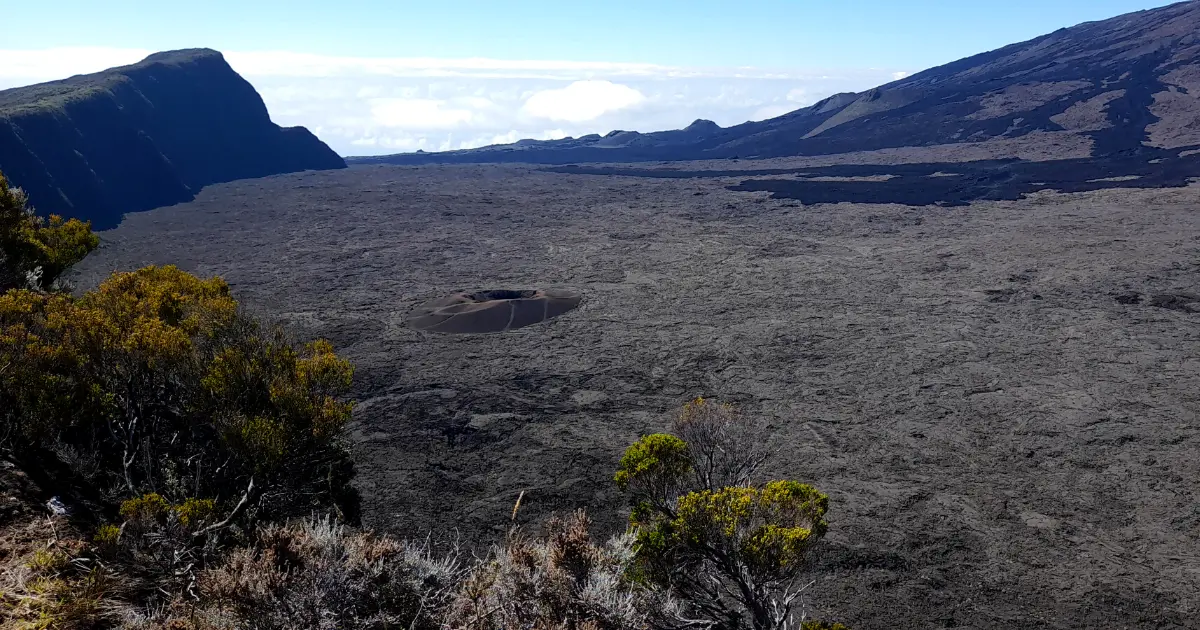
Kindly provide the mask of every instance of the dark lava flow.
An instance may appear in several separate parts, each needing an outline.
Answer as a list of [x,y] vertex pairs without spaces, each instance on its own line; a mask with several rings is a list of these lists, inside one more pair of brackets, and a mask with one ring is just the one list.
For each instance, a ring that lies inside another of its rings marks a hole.
[[[1016,200],[1028,193],[1048,189],[1064,192],[1080,192],[1112,188],[1153,188],[1186,186],[1190,179],[1200,177],[1200,153],[1177,157],[1193,147],[1165,150],[1142,147],[1131,155],[1038,162],[1015,160],[999,160],[953,163],[931,163],[888,165],[841,165],[821,167],[751,170],[682,170],[663,168],[598,167],[571,165],[544,169],[557,173],[665,178],[696,178],[788,175],[801,178],[745,180],[728,190],[748,192],[767,191],[775,199],[795,199],[804,204],[849,202],[854,203],[895,203],[917,206],[930,205],[957,206],[980,200]],[[819,177],[864,177],[892,175],[887,181],[824,181],[811,179]]]

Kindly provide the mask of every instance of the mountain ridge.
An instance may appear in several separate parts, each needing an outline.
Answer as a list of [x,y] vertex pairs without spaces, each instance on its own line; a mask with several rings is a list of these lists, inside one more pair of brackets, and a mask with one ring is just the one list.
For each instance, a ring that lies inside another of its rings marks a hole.
[[1028,136],[1036,132],[1089,140],[1095,156],[1125,155],[1146,150],[1200,146],[1200,23],[1200,0],[1189,1],[1081,24],[935,67],[860,93],[838,94],[775,118],[722,128],[713,125],[682,136],[690,129],[643,133],[623,131],[625,142],[615,143],[607,135],[518,143],[447,152],[347,158],[349,163],[525,162],[550,164],[811,156],[897,148],[985,142]]
[[51,82],[0,91],[0,170],[16,185],[24,188],[39,214],[58,214],[91,220],[99,230],[115,226],[124,214],[190,200],[201,187],[215,183],[309,169],[345,168],[345,161],[304,127],[281,128],[271,121],[266,106],[254,88],[230,67],[219,52],[209,49],[188,49],[155,53],[138,63]]

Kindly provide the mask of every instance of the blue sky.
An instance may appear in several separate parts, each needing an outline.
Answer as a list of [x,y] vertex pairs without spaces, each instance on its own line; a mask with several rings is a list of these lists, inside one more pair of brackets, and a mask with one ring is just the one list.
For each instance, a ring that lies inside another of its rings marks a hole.
[[836,92],[862,90],[912,72],[1086,21],[1171,3],[1152,0],[801,0],[548,2],[352,0],[345,1],[217,0],[182,4],[121,0],[57,0],[6,4],[0,46],[0,89],[129,62],[155,50],[205,46],[224,51],[231,64],[258,88],[279,123],[307,125],[343,154],[456,148],[523,137],[556,137],[625,128],[645,131],[683,125],[700,116],[725,125],[777,115]]

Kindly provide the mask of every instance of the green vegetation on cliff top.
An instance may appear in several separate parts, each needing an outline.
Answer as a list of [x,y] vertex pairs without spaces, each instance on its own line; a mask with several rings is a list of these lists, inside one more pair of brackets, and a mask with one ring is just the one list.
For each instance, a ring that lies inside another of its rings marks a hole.
[[182,66],[202,60],[215,58],[223,62],[223,57],[218,51],[207,49],[186,49],[153,54],[134,64],[107,69],[103,71],[34,85],[0,90],[0,116],[13,116],[41,111],[58,111],[73,102],[83,101],[107,93],[111,95],[114,86],[130,80],[128,73],[156,66]]

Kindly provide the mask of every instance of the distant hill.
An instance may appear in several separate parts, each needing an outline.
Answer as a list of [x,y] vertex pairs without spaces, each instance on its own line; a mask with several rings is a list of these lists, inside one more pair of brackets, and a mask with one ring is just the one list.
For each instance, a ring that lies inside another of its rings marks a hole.
[[310,169],[345,168],[344,161],[304,127],[282,128],[272,122],[260,95],[214,50],[200,49],[157,53],[136,64],[43,84],[0,91],[0,169],[12,182],[25,189],[39,214],[60,214],[91,220],[100,230],[119,224],[122,214],[190,200],[198,189],[211,183]]
[[1097,156],[1156,154],[1155,149],[1189,149],[1200,145],[1200,1],[1191,1],[1084,24],[937,67],[862,93],[837,94],[813,105],[776,118],[725,128],[700,120],[682,130],[641,134],[624,131],[551,141],[529,141],[462,151],[351,158],[350,163],[517,162],[560,164],[576,162],[616,162],[823,155],[897,148],[978,143],[1011,146],[1016,138],[1045,148],[1050,157],[1068,147]]

